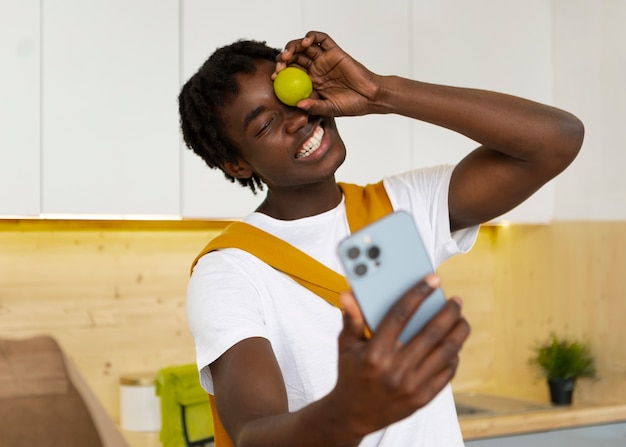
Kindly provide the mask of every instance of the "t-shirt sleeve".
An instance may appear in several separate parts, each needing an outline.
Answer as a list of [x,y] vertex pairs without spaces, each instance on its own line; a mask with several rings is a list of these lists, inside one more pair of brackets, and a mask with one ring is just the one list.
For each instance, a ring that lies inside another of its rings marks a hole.
[[213,393],[213,382],[208,365],[214,361],[233,345],[247,338],[256,337],[268,338],[262,305],[257,291],[241,263],[241,257],[236,264],[230,254],[234,248],[211,253],[202,257],[195,266],[187,287],[187,314],[188,324],[196,345],[196,361],[201,373],[201,381],[203,386],[209,393]]
[[475,242],[478,233],[479,225],[454,232],[450,232],[450,226],[448,202],[449,185],[454,166],[450,165],[439,166],[409,171],[405,173],[385,178],[384,183],[386,190],[394,209],[406,211],[413,215],[414,219],[424,243],[431,257],[431,261],[436,268],[447,259],[453,255],[469,251]]

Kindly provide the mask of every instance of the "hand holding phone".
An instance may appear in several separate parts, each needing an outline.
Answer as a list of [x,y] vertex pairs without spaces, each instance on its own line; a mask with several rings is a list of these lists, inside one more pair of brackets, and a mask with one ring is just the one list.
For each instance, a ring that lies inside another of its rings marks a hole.
[[[346,272],[346,276],[370,330],[375,331],[393,303],[425,276],[435,271],[434,270],[411,215],[402,211],[396,211],[354,233],[339,243],[338,254]],[[422,303],[405,327],[399,338],[400,342],[407,343],[445,304],[446,300],[441,288],[437,288]]]

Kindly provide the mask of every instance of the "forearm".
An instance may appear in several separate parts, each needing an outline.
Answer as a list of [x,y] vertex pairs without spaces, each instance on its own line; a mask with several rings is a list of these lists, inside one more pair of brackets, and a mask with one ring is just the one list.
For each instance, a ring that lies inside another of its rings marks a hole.
[[295,412],[262,417],[247,423],[240,431],[236,445],[240,447],[261,447],[266,446],[279,447],[283,446],[290,447],[296,445],[300,447],[316,447],[320,446],[337,447],[355,447],[361,442],[361,437],[351,432],[349,422],[342,418],[337,410],[337,406],[332,404],[330,396],[317,401]]
[[546,148],[552,149],[555,155],[573,159],[579,148],[583,133],[582,125],[576,117],[559,109],[514,96],[483,90],[451,87],[420,82],[394,76],[379,77],[380,88],[376,98],[371,104],[371,113],[395,113],[443,127],[462,134],[486,147],[523,161],[533,161],[539,157],[544,157]]
[[237,343],[210,365],[216,391],[215,402],[222,424],[237,447],[323,446],[356,446],[361,439],[355,430],[350,431],[349,427],[354,426],[355,412],[345,407],[352,401],[349,397],[350,393],[335,389],[321,399],[310,403],[296,411],[289,411],[287,390],[277,361],[275,357],[269,340],[258,337],[252,337]]

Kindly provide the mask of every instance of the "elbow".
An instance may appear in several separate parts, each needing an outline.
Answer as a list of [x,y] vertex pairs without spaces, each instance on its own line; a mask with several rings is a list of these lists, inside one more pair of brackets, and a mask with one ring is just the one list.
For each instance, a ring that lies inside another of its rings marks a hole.
[[556,161],[555,166],[557,173],[562,171],[574,161],[580,150],[584,140],[585,130],[584,125],[580,119],[571,114],[567,113],[562,119],[559,128],[558,140],[555,147],[558,148],[555,154]]

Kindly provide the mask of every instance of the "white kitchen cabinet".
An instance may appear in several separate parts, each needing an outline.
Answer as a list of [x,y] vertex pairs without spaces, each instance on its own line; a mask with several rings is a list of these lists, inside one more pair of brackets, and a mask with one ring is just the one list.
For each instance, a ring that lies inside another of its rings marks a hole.
[[623,172],[626,165],[626,91],[624,85],[626,71],[626,2],[605,0],[594,3],[592,8],[585,0],[554,0],[555,95],[560,104],[580,118],[585,126],[585,142],[577,158],[563,174],[556,191],[556,218],[563,220],[626,220],[626,177]]
[[[302,9],[301,2],[295,1],[272,0],[261,2],[253,0],[240,0],[236,2],[223,2],[218,5],[202,0],[182,0],[183,29],[182,48],[182,82],[186,82],[192,76],[215,49],[239,39],[265,40],[270,45],[280,49],[290,39],[301,34],[300,28]],[[263,191],[255,196],[248,188],[243,188],[237,183],[229,183],[221,171],[208,168],[204,161],[181,143],[182,157],[182,213],[184,217],[221,218],[239,218],[253,211],[264,198]]]
[[[260,3],[250,0],[220,5],[219,14],[215,14],[215,6],[200,0],[183,0],[183,78],[188,79],[215,48],[241,38],[250,38],[267,41],[270,45],[281,48],[291,39],[303,37],[308,30],[327,31],[342,47],[373,70],[383,73],[408,74],[409,0],[387,3],[375,0],[361,1],[354,0],[338,2],[327,0],[315,3],[278,0]],[[336,176],[339,180],[363,183],[378,180],[384,175],[406,170],[409,162],[408,142],[410,137],[409,121],[388,115],[338,119],[338,126],[348,149],[348,159]],[[183,149],[183,216],[188,217],[215,217],[220,218],[241,217],[255,208],[262,199],[263,193],[256,195],[236,184],[230,185],[219,171],[213,171],[206,167],[201,159],[187,149]]]
[[[316,28],[328,31],[339,44],[370,69],[381,74],[395,74],[433,83],[497,90],[549,104],[553,103],[552,78],[552,13],[550,0],[542,0],[513,4],[489,0],[467,4],[451,0],[423,2],[413,0],[385,3],[375,0],[360,2],[328,2],[305,3],[305,28]],[[348,159],[338,173],[339,179],[361,183],[376,181],[382,176],[410,169],[446,163],[456,163],[478,145],[474,141],[445,129],[402,117],[387,115],[339,119],[338,124],[348,148]],[[554,187],[550,182],[525,203],[498,219],[521,223],[544,223],[551,220],[554,210]],[[325,14],[326,7],[333,8],[335,14]]]
[[40,74],[40,0],[3,0],[0,4],[0,59],[2,63],[0,73],[0,215],[9,216],[38,216],[40,203]]
[[[401,75],[430,82],[498,90],[553,104],[552,0],[539,0],[517,3],[483,0],[476,2],[400,0],[392,3],[379,0],[323,0],[313,3],[302,0],[241,0],[217,4],[203,0],[112,0],[102,1],[58,0],[47,2],[14,0],[1,3],[0,18],[3,36],[0,46],[2,60],[10,62],[2,73],[0,116],[0,215],[36,215],[175,216],[206,218],[239,218],[254,209],[265,194],[253,195],[249,190],[227,182],[220,171],[209,169],[200,158],[184,147],[178,126],[177,97],[181,86],[216,48],[241,37],[265,40],[276,48],[312,29],[326,31],[355,58],[377,73]],[[383,176],[422,166],[457,162],[477,144],[452,132],[394,115],[339,118],[337,123],[349,151],[346,162],[337,173],[338,180],[361,183],[376,181]],[[554,215],[556,179],[504,218],[514,222],[547,223]],[[556,12],[567,15],[564,6]]]
[[[326,32],[344,49],[352,56],[372,71],[382,75],[391,75],[410,76],[410,39],[412,28],[409,18],[412,0],[402,0],[390,2],[375,0],[355,0],[345,1],[323,0],[314,2],[306,2],[303,19],[305,30],[318,30]],[[403,172],[410,168],[411,156],[411,120],[395,115],[371,115],[362,117],[346,117],[337,119],[338,128],[347,147],[347,159],[337,173],[337,180],[363,184],[379,181],[383,176]]]
[[[216,15],[210,5],[199,0],[185,0],[183,4],[183,73],[186,80],[216,47],[240,37],[267,39],[270,44],[280,47],[290,39],[301,36],[308,30],[326,31],[343,48],[373,71],[382,74],[395,74],[429,82],[492,89],[522,96],[546,103],[552,103],[551,9],[549,0],[536,0],[515,5],[489,0],[467,5],[449,0],[438,2],[399,1],[391,3],[375,0],[338,2],[323,0],[313,3],[276,1],[261,5],[249,0],[223,6]],[[395,115],[379,115],[362,117],[338,118],[338,127],[348,149],[347,160],[337,173],[338,180],[360,183],[374,182],[384,176],[423,166],[457,162],[478,144],[473,141],[443,129]],[[185,150],[183,156],[183,215],[187,217],[238,217],[252,210],[260,199],[237,185],[228,185],[219,171],[209,171],[198,157]],[[548,184],[525,203],[502,218],[517,222],[548,222],[553,215],[554,193],[552,184]],[[267,10],[272,10],[261,23],[256,19]]]
[[179,6],[177,0],[110,0],[104,1],[57,0],[42,3],[42,212],[47,215],[66,214],[94,215],[176,215],[180,214],[179,197],[179,174],[180,160],[176,100],[179,82]]
[[[443,0],[435,2],[414,2],[412,24],[413,38],[412,72],[414,77],[425,82],[498,91],[523,97],[547,104],[553,104],[552,42],[552,12],[550,0],[536,0],[521,2],[503,2],[496,0],[483,0],[479,2],[460,2],[453,0]],[[456,163],[477,145],[474,141],[441,128],[422,123],[415,123],[413,127],[415,147],[414,165],[430,165],[442,163]],[[527,201],[499,219],[522,223],[545,223],[551,219],[554,211],[554,187],[550,182]]]

